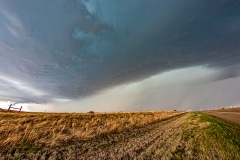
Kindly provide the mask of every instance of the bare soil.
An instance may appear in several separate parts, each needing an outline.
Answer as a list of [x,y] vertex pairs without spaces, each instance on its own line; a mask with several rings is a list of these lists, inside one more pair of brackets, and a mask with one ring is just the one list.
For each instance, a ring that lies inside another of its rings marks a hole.
[[224,108],[216,110],[214,111],[223,112],[236,112],[240,113],[240,107],[235,107],[237,108]]
[[236,108],[232,108],[222,109],[216,110],[204,111],[204,113],[211,114],[209,115],[215,116],[219,118],[221,118],[232,122],[239,123],[240,125],[240,107]]

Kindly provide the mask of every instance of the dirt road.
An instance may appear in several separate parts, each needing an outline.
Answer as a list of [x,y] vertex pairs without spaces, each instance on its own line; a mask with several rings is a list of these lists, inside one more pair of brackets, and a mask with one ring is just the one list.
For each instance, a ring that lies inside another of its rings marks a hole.
[[220,118],[231,121],[237,123],[239,123],[240,125],[240,112],[235,112],[225,111],[227,112],[221,111],[207,111],[203,112]]
[[181,136],[177,136],[182,132],[179,128],[187,119],[188,115],[185,115],[179,118],[169,121],[162,122],[147,126],[141,129],[137,129],[129,133],[124,133],[121,135],[113,135],[111,141],[110,139],[110,144],[107,145],[108,147],[104,149],[98,149],[102,147],[96,147],[94,152],[89,152],[84,154],[82,158],[83,159],[87,158],[92,159],[108,159],[105,157],[111,158],[122,159],[120,158],[129,159],[127,158],[142,159],[153,158],[162,155],[166,155],[161,158],[167,157],[171,157],[176,149],[180,145]]

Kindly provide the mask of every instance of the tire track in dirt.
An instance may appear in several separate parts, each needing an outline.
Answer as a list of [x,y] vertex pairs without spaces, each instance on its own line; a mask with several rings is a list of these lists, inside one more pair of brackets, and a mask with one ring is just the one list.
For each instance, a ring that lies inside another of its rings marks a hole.
[[[180,128],[189,116],[190,115],[186,114],[182,115],[182,116],[162,122],[155,123],[151,125],[139,129],[131,132],[132,135],[135,131],[135,137],[129,138],[128,134],[124,135],[125,138],[120,138],[123,139],[116,144],[111,145],[106,148],[95,151],[88,152],[81,156],[80,155],[81,159],[151,159],[159,157],[161,155],[165,155],[168,160],[170,155],[171,157],[171,153],[175,151],[181,139],[180,135],[182,131]],[[137,134],[139,133],[145,133],[143,134]],[[114,135],[117,136],[119,135]]]

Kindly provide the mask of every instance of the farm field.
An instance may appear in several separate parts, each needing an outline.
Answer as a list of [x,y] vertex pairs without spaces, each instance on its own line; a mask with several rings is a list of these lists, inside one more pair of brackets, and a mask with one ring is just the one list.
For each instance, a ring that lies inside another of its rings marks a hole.
[[0,116],[0,121],[1,125],[0,130],[1,135],[0,140],[1,148],[0,159],[81,159],[221,159],[240,159],[240,125],[223,120],[204,113],[198,112],[185,113],[181,112],[146,112],[124,113],[109,113],[102,114],[98,113],[74,114],[26,113],[12,113],[2,112]]
[[236,107],[238,108],[230,108],[215,110],[204,111],[204,113],[206,113],[220,118],[231,121],[237,123],[239,123],[240,125],[240,107]]

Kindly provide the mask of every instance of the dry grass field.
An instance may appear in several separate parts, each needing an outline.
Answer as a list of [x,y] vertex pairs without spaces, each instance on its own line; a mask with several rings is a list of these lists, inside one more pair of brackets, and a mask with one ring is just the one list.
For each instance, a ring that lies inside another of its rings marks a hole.
[[60,146],[64,144],[68,144],[77,141],[81,141],[90,139],[94,137],[100,137],[107,134],[120,132],[134,128],[143,126],[152,123],[164,120],[177,115],[181,114],[181,112],[164,112],[166,111],[158,112],[146,112],[124,113],[83,113],[79,114],[71,113],[49,113],[5,112],[1,111],[0,114],[0,149],[8,154],[9,151],[13,152],[17,151],[18,152],[32,150],[37,150],[44,147],[53,147]]
[[29,159],[55,160],[70,159],[68,160],[89,159],[97,160],[106,159],[168,159],[182,159],[186,160],[197,159],[208,160],[216,159],[221,160],[236,159],[240,159],[240,125],[223,120],[201,112],[194,112],[186,113],[174,111],[168,112],[163,111],[161,112],[146,112],[124,113],[85,113],[79,114],[71,113],[30,113],[8,112],[0,112],[0,143],[1,147],[0,152],[0,160]]

